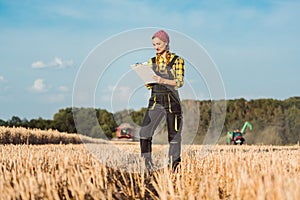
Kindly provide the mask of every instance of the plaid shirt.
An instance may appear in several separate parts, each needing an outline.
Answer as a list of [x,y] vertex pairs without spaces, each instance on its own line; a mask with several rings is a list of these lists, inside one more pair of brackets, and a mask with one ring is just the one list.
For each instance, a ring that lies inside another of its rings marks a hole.
[[[170,71],[174,77],[175,82],[176,80],[176,86],[173,88],[176,89],[177,89],[183,86],[184,82],[184,60],[180,57],[178,57],[175,61],[173,65],[171,70]],[[158,69],[160,71],[165,71],[166,67],[167,67],[166,63],[166,59],[165,59],[162,57],[160,57],[159,62]],[[153,67],[152,61],[151,57],[148,62],[149,66]],[[173,53],[172,52],[170,59],[170,61],[174,58],[175,54]],[[147,85],[146,85],[148,89],[151,89],[151,86]]]

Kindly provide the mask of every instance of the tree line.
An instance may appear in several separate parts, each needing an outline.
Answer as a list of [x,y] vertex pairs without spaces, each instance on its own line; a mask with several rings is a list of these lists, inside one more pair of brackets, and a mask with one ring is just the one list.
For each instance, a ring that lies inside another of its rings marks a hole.
[[[260,99],[248,101],[242,98],[240,99],[226,101],[226,116],[224,126],[221,135],[225,141],[227,132],[236,129],[241,129],[245,121],[249,121],[253,126],[253,130],[245,135],[248,143],[253,144],[271,144],[282,145],[299,143],[300,139],[300,97],[292,97],[285,100],[267,99]],[[205,115],[201,121],[200,130],[198,130],[197,136],[201,136],[208,128],[208,123],[207,119],[210,118],[211,104],[211,101],[199,102],[201,111]]]
[[[257,144],[257,143],[283,145],[288,144],[294,144],[300,141],[300,97],[292,97],[285,100],[267,99],[246,100],[243,98],[231,100],[226,100],[226,108],[221,108],[220,112],[226,112],[226,117],[219,142],[224,143],[227,132],[241,127],[245,121],[249,121],[253,126],[253,130],[247,136],[248,143]],[[48,129],[57,130],[61,132],[78,133],[96,138],[105,138],[110,139],[114,137],[117,126],[124,122],[131,123],[140,126],[147,108],[142,108],[139,110],[125,110],[114,113],[112,113],[104,109],[86,108],[72,108],[68,108],[60,109],[53,117],[53,119],[45,119],[41,118],[28,120],[25,118],[21,120],[18,116],[14,116],[10,119],[6,121],[0,119],[0,126],[16,127],[35,128],[46,130]],[[204,100],[206,101],[184,100],[182,103],[184,107],[189,108],[195,105],[200,115],[197,130],[193,130],[191,125],[186,131],[195,131],[194,143],[199,143],[201,144],[210,126],[212,113],[212,105],[218,101]]]

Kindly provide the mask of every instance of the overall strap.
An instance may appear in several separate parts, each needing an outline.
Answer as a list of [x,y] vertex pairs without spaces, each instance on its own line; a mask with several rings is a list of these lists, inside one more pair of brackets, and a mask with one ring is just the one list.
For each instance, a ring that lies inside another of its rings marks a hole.
[[169,78],[171,78],[173,76],[171,72],[172,67],[178,57],[176,54],[168,65],[167,68],[168,68],[167,72],[168,70]]
[[173,68],[172,67],[178,57],[176,54],[171,61],[168,66],[169,68]]
[[154,72],[158,75],[158,73],[156,71],[156,57],[153,57],[151,58],[152,62],[152,68]]
[[151,60],[152,60],[152,64],[155,65],[156,65],[156,57],[152,57]]

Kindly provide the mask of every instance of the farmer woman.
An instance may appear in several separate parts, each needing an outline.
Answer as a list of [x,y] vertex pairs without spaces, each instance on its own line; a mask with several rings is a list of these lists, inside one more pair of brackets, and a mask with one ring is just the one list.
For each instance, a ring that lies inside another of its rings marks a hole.
[[141,154],[145,161],[145,165],[149,171],[152,167],[152,139],[155,129],[157,128],[163,117],[165,117],[168,131],[169,153],[169,160],[173,170],[175,170],[181,161],[181,141],[182,119],[182,112],[178,90],[178,88],[182,87],[184,83],[184,59],[169,51],[169,42],[170,42],[168,34],[164,31],[160,30],[153,35],[152,42],[157,55],[149,60],[149,64],[153,69],[156,74],[152,78],[157,82],[146,86],[151,90],[151,97],[150,97],[146,113],[144,117],[140,133],[140,144]]

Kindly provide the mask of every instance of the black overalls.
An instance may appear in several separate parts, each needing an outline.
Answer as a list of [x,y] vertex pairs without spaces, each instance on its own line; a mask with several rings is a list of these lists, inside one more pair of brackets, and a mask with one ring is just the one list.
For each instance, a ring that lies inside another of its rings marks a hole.
[[[170,164],[172,164],[173,171],[181,161],[181,141],[182,119],[182,114],[179,95],[177,90],[174,89],[174,87],[162,84],[155,84],[157,83],[151,85],[151,95],[148,106],[142,125],[140,132],[140,142],[141,154],[145,159],[145,165],[149,170],[152,166],[152,159],[151,155],[152,149],[152,138],[156,129],[164,116],[166,120],[168,132],[169,152],[169,156]],[[167,79],[174,80],[174,77],[170,71],[174,63],[178,56],[174,56],[174,57],[167,67],[167,74],[156,71],[156,63],[155,58],[156,57],[152,58],[153,69],[155,73],[163,78]]]

